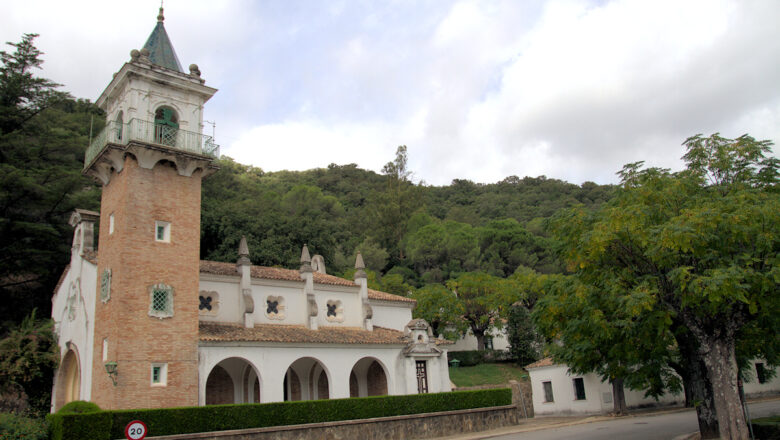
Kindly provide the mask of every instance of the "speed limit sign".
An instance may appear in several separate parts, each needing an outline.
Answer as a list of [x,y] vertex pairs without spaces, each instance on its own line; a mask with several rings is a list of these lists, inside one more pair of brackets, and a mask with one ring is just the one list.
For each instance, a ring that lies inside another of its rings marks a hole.
[[126,439],[131,440],[140,440],[145,438],[147,434],[147,426],[143,422],[138,420],[134,420],[129,423],[126,427],[125,432]]

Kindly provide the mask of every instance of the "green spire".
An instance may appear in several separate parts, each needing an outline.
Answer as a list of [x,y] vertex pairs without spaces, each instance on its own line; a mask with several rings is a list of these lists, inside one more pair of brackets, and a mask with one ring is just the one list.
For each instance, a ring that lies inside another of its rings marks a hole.
[[159,10],[156,25],[143,47],[149,51],[149,59],[153,64],[183,73],[183,70],[171,43],[163,24],[164,18],[162,5]]

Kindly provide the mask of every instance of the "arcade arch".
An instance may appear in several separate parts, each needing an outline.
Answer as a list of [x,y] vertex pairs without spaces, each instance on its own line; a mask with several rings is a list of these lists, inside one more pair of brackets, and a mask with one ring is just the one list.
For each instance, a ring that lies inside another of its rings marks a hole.
[[315,358],[309,357],[304,357],[296,360],[288,367],[283,384],[284,401],[330,399],[330,375],[321,362]]
[[213,367],[209,373],[206,383],[205,400],[206,405],[242,403],[260,403],[262,382],[259,374],[252,364],[243,358],[232,357],[223,360]]
[[359,397],[383,395],[388,395],[388,383],[386,370],[382,364],[376,358],[370,357],[365,357],[356,362],[352,369],[349,379],[350,397]]

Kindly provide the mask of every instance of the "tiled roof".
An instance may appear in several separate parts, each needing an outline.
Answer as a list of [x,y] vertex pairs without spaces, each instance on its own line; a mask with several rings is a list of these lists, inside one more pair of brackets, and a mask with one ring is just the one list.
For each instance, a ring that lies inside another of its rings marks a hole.
[[[250,266],[250,273],[252,278],[303,282],[298,270],[260,266]],[[230,263],[200,260],[200,272],[221,275],[236,276],[239,274],[235,263]],[[331,275],[314,272],[313,277],[314,282],[318,284],[357,287],[357,284],[349,280]],[[368,288],[368,295],[369,299],[389,301],[416,303],[414,299],[375,290]]]
[[416,300],[410,298],[392,294],[371,289],[368,289],[368,298],[370,299],[388,301],[407,302],[416,304]]
[[64,269],[54,289],[53,293],[56,294],[61,286],[68,273],[70,269],[70,264],[68,264]]
[[183,73],[181,65],[171,43],[163,24],[162,11],[160,7],[160,14],[158,17],[158,21],[155,27],[145,43],[144,48],[149,50],[149,59],[153,64]]
[[547,357],[528,365],[524,367],[527,370],[534,368],[538,368],[551,366],[556,365],[551,357]]
[[389,345],[394,344],[401,345],[407,343],[402,332],[375,326],[372,332],[359,328],[344,328],[322,327],[317,330],[312,330],[302,326],[266,324],[256,325],[252,328],[247,328],[240,324],[205,322],[199,322],[199,340],[207,342],[230,342],[237,341],[288,343],[335,344],[378,344]]

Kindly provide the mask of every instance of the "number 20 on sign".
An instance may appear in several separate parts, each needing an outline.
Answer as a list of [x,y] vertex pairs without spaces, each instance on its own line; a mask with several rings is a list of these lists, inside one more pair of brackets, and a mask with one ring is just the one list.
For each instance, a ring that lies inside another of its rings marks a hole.
[[143,422],[138,420],[134,420],[129,423],[126,427],[125,432],[126,439],[131,440],[141,440],[145,438],[147,434],[147,426]]

